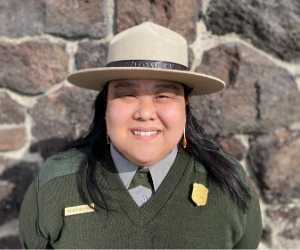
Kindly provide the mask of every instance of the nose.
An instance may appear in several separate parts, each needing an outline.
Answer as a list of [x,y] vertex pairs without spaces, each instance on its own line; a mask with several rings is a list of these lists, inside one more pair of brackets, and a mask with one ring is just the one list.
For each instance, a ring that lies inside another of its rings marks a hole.
[[133,119],[143,121],[153,120],[157,119],[157,112],[153,98],[149,96],[141,96],[138,101],[138,103],[133,115]]

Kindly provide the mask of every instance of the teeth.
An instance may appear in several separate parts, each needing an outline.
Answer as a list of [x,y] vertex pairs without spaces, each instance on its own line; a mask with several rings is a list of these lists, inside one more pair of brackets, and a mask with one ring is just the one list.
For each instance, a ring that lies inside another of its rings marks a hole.
[[141,131],[133,131],[135,135],[144,136],[150,136],[154,134],[157,134],[159,132],[157,131],[151,131],[147,132]]

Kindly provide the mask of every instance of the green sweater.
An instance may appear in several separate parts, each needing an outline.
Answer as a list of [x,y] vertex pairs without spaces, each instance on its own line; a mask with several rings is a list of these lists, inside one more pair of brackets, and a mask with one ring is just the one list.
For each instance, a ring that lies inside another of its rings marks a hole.
[[21,208],[19,226],[21,242],[25,248],[153,248],[253,248],[257,248],[262,234],[262,226],[259,202],[244,171],[240,171],[252,197],[248,202],[249,209],[244,213],[233,201],[228,192],[216,187],[209,192],[206,205],[198,206],[193,202],[191,195],[194,183],[206,184],[207,175],[204,167],[181,149],[179,151],[175,161],[169,172],[154,196],[143,207],[138,207],[123,184],[115,168],[108,149],[107,149],[104,156],[105,164],[97,166],[95,174],[99,185],[106,198],[109,208],[114,209],[109,214],[109,218],[104,210],[65,216],[65,208],[83,205],[77,190],[76,174],[84,153],[75,150],[57,155],[48,159],[37,177],[28,189]]

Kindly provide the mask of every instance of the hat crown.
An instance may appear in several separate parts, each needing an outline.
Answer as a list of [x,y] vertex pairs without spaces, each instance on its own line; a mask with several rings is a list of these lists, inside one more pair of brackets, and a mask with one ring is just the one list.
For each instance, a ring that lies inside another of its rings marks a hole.
[[127,60],[143,60],[162,61],[175,63],[183,65],[187,67],[188,63],[187,44],[186,40],[180,35],[166,28],[150,22],[145,22],[143,24],[133,27],[122,32],[115,36],[110,43],[108,57],[108,63]]

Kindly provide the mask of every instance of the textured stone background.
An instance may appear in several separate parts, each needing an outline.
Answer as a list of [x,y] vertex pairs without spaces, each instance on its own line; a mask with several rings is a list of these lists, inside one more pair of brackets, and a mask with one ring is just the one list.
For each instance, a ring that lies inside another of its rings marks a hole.
[[189,44],[189,66],[192,71],[204,73],[219,77],[227,83],[225,91],[211,96],[193,97],[190,102],[195,115],[208,134],[228,153],[237,158],[246,169],[260,198],[264,227],[264,234],[259,248],[300,248],[300,81],[300,1],[294,0],[103,0],[0,0],[0,248],[21,248],[18,238],[18,214],[25,191],[39,170],[45,159],[58,151],[69,141],[79,137],[87,131],[92,120],[92,104],[97,92],[72,87],[65,79],[68,74],[80,69],[104,66],[106,62],[108,43],[116,33],[145,21],[151,21],[170,28],[184,36]]

